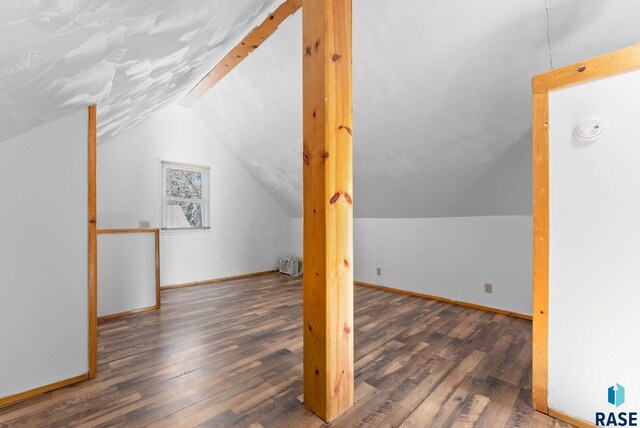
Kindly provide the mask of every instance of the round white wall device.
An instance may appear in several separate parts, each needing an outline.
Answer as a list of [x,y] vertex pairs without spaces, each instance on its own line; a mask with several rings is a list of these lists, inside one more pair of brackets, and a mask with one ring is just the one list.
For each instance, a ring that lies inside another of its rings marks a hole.
[[574,129],[574,134],[580,142],[592,142],[597,140],[604,133],[605,129],[605,123],[603,119],[599,117],[589,117],[580,121],[580,122]]

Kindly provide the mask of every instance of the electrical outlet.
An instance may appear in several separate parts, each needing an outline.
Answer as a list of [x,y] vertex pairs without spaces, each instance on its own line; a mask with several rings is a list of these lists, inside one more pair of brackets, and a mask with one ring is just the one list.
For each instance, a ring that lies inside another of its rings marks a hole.
[[484,285],[485,289],[485,293],[491,294],[492,292],[492,284],[490,283],[485,283]]
[[382,269],[378,267],[377,270],[377,275],[380,276],[382,275]]

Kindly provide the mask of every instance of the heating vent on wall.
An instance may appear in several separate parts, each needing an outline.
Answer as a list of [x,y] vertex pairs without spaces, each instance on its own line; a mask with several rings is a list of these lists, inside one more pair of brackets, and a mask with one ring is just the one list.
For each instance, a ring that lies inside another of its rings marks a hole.
[[286,274],[293,276],[298,276],[302,274],[302,261],[298,259],[294,258],[280,258],[278,262],[278,272]]

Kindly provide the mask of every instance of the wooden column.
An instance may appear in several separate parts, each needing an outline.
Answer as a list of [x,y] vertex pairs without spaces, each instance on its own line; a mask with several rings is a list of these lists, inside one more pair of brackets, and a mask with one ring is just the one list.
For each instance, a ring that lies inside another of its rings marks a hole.
[[303,156],[304,200],[304,400],[305,406],[327,422],[334,419],[353,404],[354,396],[353,331],[352,204],[352,91],[351,0],[303,0],[303,123],[304,127]]
[[96,105],[90,105],[88,109],[89,124],[88,125],[88,239],[89,243],[88,252],[88,299],[89,335],[88,339],[89,347],[89,368],[88,377],[93,378],[97,376],[97,218],[96,173],[97,129],[97,109]]
[[549,124],[548,91],[540,94],[533,94],[533,123],[532,127],[533,137],[533,245],[533,313],[532,336],[533,345],[532,358],[532,389],[534,409],[548,414],[548,343],[549,325],[548,313],[549,305],[549,132]]

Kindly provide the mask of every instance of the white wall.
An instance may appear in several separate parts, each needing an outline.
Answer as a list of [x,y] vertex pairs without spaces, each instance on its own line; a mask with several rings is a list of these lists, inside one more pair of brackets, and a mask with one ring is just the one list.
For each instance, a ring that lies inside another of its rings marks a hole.
[[211,231],[174,231],[161,233],[161,285],[168,285],[216,278],[267,270],[274,267],[279,257],[290,252],[290,217],[281,207],[208,130],[206,126],[188,109],[177,106],[161,110],[136,127],[100,144],[98,150],[98,228],[137,227],[140,220],[151,220],[153,228],[159,226],[160,160],[171,161],[210,166]]
[[78,112],[4,142],[0,144],[0,390],[1,398],[88,373],[88,314],[87,309],[88,267],[87,196],[88,189],[87,170],[87,109]]
[[[354,193],[358,195],[353,214],[361,218],[421,218],[531,214],[531,164],[530,75],[547,69],[548,55],[545,9],[538,3],[491,0],[483,2],[449,2],[445,8],[425,0],[355,0],[353,4],[353,153]],[[302,217],[302,23],[299,10],[255,51],[191,107],[202,120],[293,216]],[[455,22],[464,32],[452,33],[449,22]],[[556,52],[553,60],[562,61],[562,52]],[[482,70],[481,77],[467,70]],[[509,58],[510,67],[504,67],[504,58]]]
[[[430,218],[414,219],[374,219],[354,218],[354,271],[355,280],[491,307],[528,315],[532,314],[532,216],[492,216],[487,217]],[[302,257],[302,218],[292,220],[292,246],[294,255]],[[493,283],[493,294],[484,294],[484,283]],[[383,275],[378,276],[375,271],[380,266]]]
[[156,305],[156,274],[155,233],[125,233],[121,234],[98,234],[98,316],[111,315],[149,307]]
[[[640,138],[637,125],[640,114],[640,71],[626,74],[550,93],[550,208],[549,339],[549,404],[551,408],[593,422],[595,411],[616,411],[615,407],[607,403],[607,389],[617,382],[626,388],[627,403],[618,411],[640,411],[640,366],[638,362],[640,344],[634,331],[640,323],[638,304],[640,300],[640,167]],[[596,142],[588,144],[576,142],[571,131],[583,116],[602,115],[609,125],[604,136]]]

